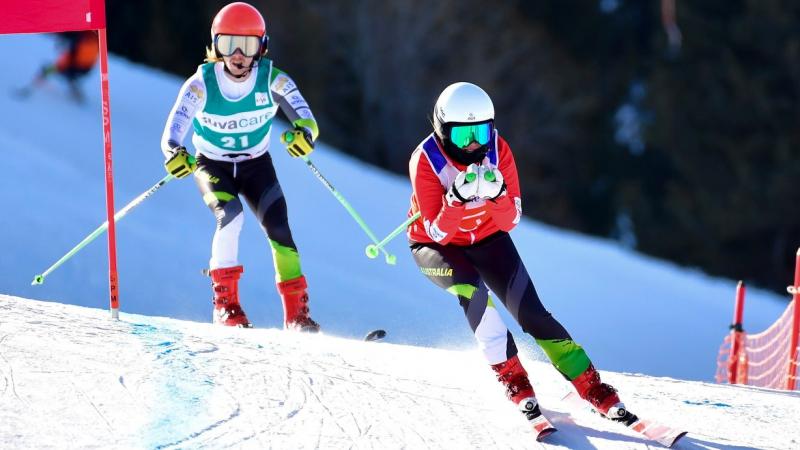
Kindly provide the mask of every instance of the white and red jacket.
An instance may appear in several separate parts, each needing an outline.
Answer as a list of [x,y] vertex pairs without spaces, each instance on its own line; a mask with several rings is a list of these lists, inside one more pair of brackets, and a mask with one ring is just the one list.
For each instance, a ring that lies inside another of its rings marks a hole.
[[421,142],[412,154],[409,164],[409,171],[413,189],[409,217],[419,211],[422,215],[408,228],[408,236],[411,241],[422,243],[435,242],[444,245],[449,244],[462,246],[471,245],[499,231],[509,231],[515,227],[521,216],[521,202],[519,182],[515,162],[508,143],[495,131],[483,164],[500,170],[507,186],[506,194],[495,200],[476,200],[461,204],[457,202],[452,206],[448,205],[445,196],[459,172],[467,167],[448,158],[433,133]]

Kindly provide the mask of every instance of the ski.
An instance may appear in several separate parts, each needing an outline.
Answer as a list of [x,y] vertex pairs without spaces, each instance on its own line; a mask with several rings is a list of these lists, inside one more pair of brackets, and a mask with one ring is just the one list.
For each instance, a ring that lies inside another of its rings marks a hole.
[[525,416],[528,422],[532,426],[536,440],[540,442],[550,435],[557,431],[557,430],[549,420],[543,415],[536,399],[533,397],[520,401],[519,409]]
[[676,429],[653,420],[638,417],[629,411],[625,410],[625,414],[619,418],[610,418],[598,412],[593,406],[583,399],[575,392],[569,392],[562,400],[577,407],[588,409],[604,418],[617,422],[627,427],[642,437],[657,442],[662,445],[669,448],[673,447],[688,432]]
[[550,435],[556,432],[557,430],[548,419],[542,415],[536,419],[530,422],[533,428],[535,435],[536,440],[540,442]]
[[385,338],[387,334],[385,330],[381,329],[376,329],[371,331],[364,336],[363,340],[369,342],[379,341]]

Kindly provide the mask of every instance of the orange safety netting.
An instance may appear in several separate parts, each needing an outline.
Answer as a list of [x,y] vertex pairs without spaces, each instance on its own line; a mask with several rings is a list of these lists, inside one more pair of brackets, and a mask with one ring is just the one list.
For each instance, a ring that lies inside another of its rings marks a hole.
[[[745,371],[746,378],[735,377],[744,383],[755,386],[779,389],[786,389],[788,385],[789,369],[791,363],[790,350],[794,308],[794,300],[789,305],[780,318],[766,330],[760,333],[749,335],[742,333],[741,337],[742,341],[741,354],[735,356],[744,367],[738,368]],[[735,332],[726,336],[720,348],[717,360],[716,382],[729,383],[730,354]],[[800,347],[793,350],[800,354]]]

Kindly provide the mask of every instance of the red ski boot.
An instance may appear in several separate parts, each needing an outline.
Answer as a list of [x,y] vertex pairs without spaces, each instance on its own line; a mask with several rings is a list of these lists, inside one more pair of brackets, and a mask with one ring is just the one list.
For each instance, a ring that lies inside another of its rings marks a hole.
[[252,326],[239,303],[238,292],[238,281],[243,270],[243,266],[237,266],[226,268],[220,268],[208,271],[212,280],[212,284],[214,295],[213,302],[214,306],[213,319],[213,323],[225,326],[232,326],[246,328],[251,328]]
[[506,395],[518,408],[523,413],[535,432],[537,441],[539,441],[557,430],[545,417],[540,410],[538,402],[535,397],[534,391],[528,379],[527,373],[516,355],[502,363],[496,364],[491,366],[497,375],[497,379],[506,387]]
[[572,382],[578,393],[581,397],[593,405],[597,411],[610,418],[615,418],[621,410],[624,414],[625,409],[617,394],[617,390],[608,384],[601,382],[599,374],[591,363],[588,368]]
[[309,317],[307,285],[304,275],[297,278],[277,283],[277,288],[282,299],[284,311],[284,325],[285,329],[307,332],[318,332],[321,326]]
[[506,396],[515,404],[519,404],[520,401],[529,397],[534,397],[534,391],[528,379],[527,373],[516,355],[502,363],[496,364],[491,366],[495,372],[498,380],[506,387]]

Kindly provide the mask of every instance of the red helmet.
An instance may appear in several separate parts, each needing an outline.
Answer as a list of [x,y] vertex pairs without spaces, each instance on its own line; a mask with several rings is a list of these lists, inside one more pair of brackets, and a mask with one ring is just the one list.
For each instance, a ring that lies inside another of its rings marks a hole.
[[211,29],[212,47],[217,57],[222,56],[217,46],[217,38],[220,34],[224,35],[255,36],[259,38],[260,43],[258,52],[254,58],[254,62],[266,53],[268,40],[264,18],[257,9],[251,5],[243,2],[235,2],[227,5],[218,12],[213,21]]
[[263,38],[266,34],[266,29],[265,22],[262,16],[256,8],[246,3],[240,2],[234,2],[224,7],[218,12],[213,21],[211,29],[211,36],[213,40],[217,34],[257,36]]

